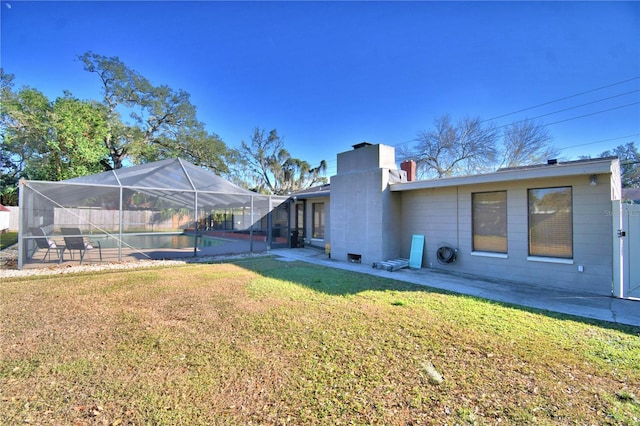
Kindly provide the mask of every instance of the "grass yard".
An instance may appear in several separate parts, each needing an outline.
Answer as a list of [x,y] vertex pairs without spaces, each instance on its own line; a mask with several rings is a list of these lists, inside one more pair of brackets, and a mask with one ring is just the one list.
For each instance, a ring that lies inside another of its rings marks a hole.
[[12,231],[10,231],[5,233],[0,233],[0,250],[3,250],[8,247],[18,242],[18,232]]
[[295,262],[288,263],[265,257],[220,264],[191,264],[180,267],[3,280],[0,286],[0,424],[183,424],[532,424],[640,424],[640,329],[539,312],[436,291],[395,281]]

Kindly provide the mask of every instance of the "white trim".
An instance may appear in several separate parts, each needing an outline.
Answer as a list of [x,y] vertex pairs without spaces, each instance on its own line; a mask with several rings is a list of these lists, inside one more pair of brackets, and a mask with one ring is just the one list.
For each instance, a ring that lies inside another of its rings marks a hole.
[[469,255],[483,257],[497,258],[504,259],[508,259],[508,254],[506,253],[501,253],[482,251],[473,251],[469,253],[471,254]]
[[528,261],[541,262],[549,263],[566,264],[570,265],[574,264],[574,259],[557,258],[551,257],[532,256],[528,256],[527,259]]

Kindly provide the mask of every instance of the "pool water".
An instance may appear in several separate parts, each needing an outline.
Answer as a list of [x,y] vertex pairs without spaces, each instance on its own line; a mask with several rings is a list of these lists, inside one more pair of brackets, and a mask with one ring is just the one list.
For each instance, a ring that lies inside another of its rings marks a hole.
[[[122,239],[123,241],[122,247],[131,247],[139,249],[168,248],[193,248],[194,244],[194,236],[182,234],[158,235],[129,235],[125,234]],[[218,238],[207,236],[198,236],[198,247],[215,247],[224,244],[225,240]],[[117,235],[100,238],[95,239],[100,242],[102,248],[118,248],[118,242]]]

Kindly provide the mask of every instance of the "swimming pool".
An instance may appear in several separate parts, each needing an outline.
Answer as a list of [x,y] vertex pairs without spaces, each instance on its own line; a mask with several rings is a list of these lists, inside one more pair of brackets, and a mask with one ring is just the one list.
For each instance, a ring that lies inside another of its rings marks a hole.
[[[169,248],[173,248],[177,249],[194,247],[194,236],[183,234],[168,234],[164,235],[160,234],[123,234],[122,240],[123,242],[122,247],[132,247],[138,249]],[[198,236],[198,247],[216,247],[225,243],[224,239],[208,236]],[[118,248],[118,235],[112,236],[98,237],[94,239],[100,242],[102,248]]]

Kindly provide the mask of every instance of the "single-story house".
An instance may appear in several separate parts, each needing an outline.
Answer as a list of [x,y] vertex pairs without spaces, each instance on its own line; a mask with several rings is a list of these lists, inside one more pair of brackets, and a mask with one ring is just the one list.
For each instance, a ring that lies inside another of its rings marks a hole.
[[518,283],[524,283],[593,294],[621,297],[640,297],[640,271],[629,264],[629,249],[636,250],[640,239],[628,226],[640,228],[639,213],[628,211],[630,206],[621,204],[620,163],[616,157],[565,162],[550,161],[546,164],[504,169],[492,173],[415,181],[415,162],[406,162],[397,168],[394,147],[363,143],[337,156],[337,173],[328,185],[296,193],[291,198],[291,223],[302,243],[320,247],[329,246],[332,259],[370,264],[396,258],[409,258],[413,235],[424,235],[422,266]]

